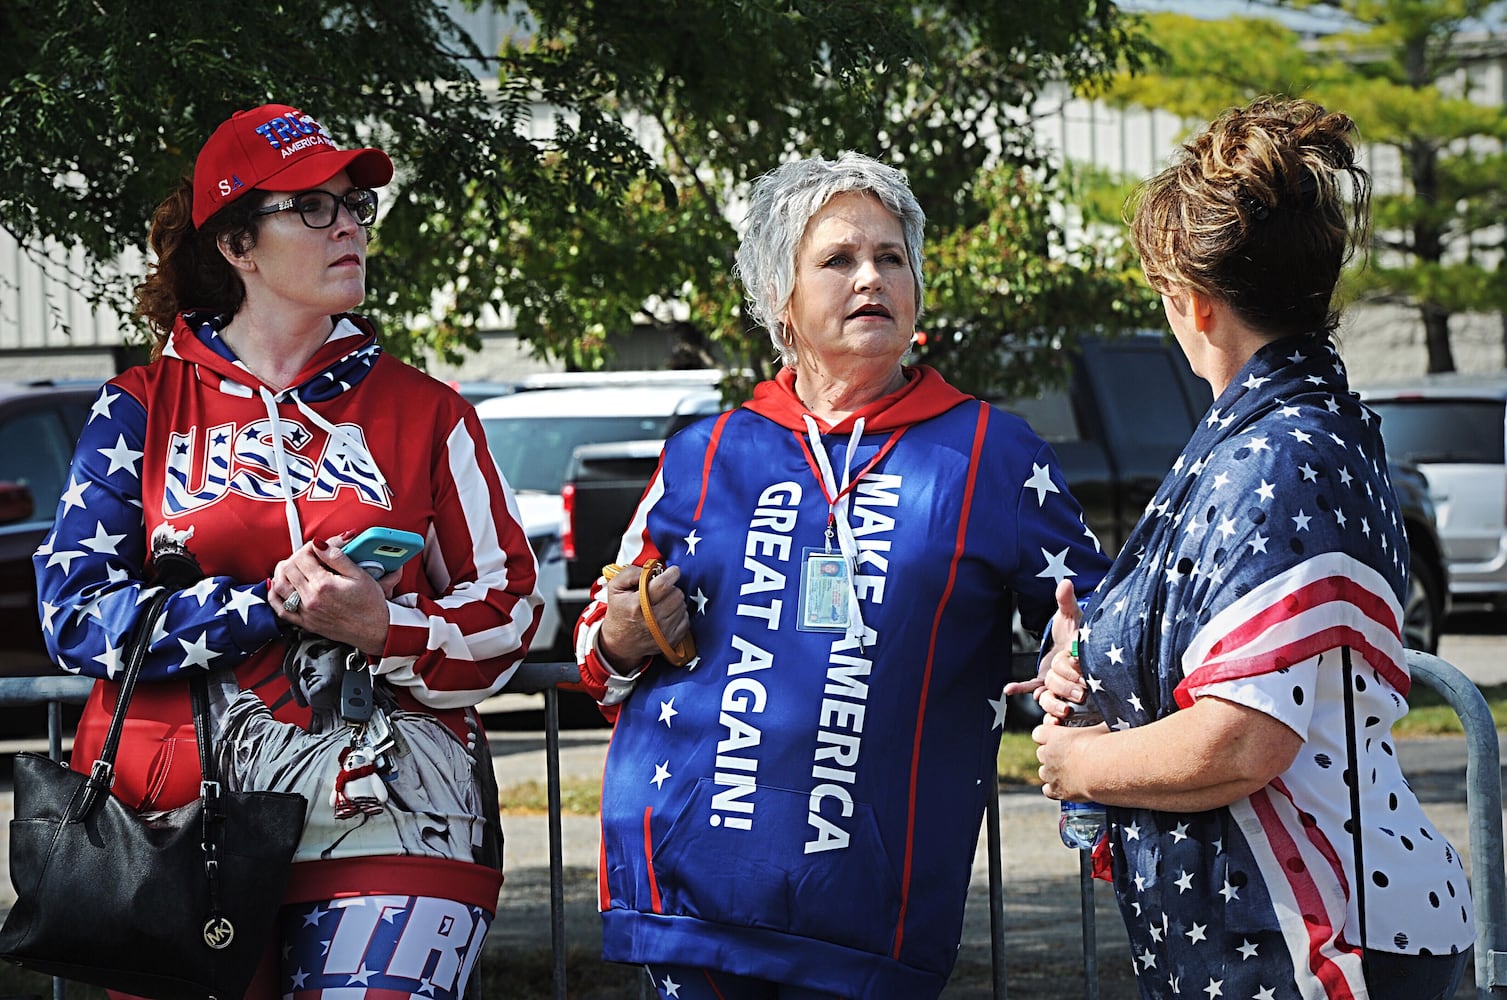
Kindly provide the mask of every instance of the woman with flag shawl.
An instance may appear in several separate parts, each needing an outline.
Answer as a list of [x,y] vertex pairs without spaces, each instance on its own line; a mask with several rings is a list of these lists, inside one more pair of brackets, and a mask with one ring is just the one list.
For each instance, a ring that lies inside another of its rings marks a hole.
[[1080,612],[1070,581],[1062,584],[1042,702],[1058,720],[1086,696],[1106,724],[1086,729],[1046,723],[1036,730],[1044,793],[1056,799],[1105,803],[1111,820],[1105,843],[1143,997],[1445,998],[1454,996],[1474,936],[1468,886],[1458,855],[1428,820],[1400,772],[1389,728],[1405,711],[1409,682],[1400,630],[1409,556],[1375,416],[1352,394],[1331,337],[1339,322],[1331,302],[1342,265],[1367,234],[1370,177],[1356,161],[1352,120],[1307,101],[1263,99],[1216,118],[1140,191],[1131,231],[1150,285],[1161,293],[1172,333],[1216,399],[1104,581]]

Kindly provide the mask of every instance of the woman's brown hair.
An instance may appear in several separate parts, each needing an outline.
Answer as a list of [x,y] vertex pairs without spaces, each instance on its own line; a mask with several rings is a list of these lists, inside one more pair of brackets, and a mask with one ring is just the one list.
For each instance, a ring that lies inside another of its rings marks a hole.
[[[1332,333],[1340,318],[1331,301],[1343,265],[1366,240],[1369,229],[1370,176],[1356,161],[1354,121],[1308,100],[1268,98],[1223,113],[1180,149],[1171,165],[1142,185],[1134,199],[1130,233],[1150,285],[1159,290],[1182,286],[1225,301],[1250,325],[1273,336]],[[1340,176],[1349,175],[1348,199]]]
[[158,206],[152,217],[149,244],[155,257],[144,280],[134,288],[137,302],[135,314],[146,321],[152,331],[151,359],[160,357],[180,312],[200,310],[232,316],[244,302],[244,286],[238,272],[226,261],[218,246],[223,242],[234,254],[244,254],[256,244],[257,220],[252,216],[260,200],[243,195],[206,220],[197,231],[192,224],[193,190],[191,180],[185,177],[174,191]]

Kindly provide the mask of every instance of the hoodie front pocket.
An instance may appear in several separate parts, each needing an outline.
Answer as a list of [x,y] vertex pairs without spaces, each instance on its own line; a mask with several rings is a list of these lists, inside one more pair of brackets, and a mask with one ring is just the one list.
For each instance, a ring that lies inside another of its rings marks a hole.
[[[727,791],[710,779],[702,778],[658,845],[650,845],[652,873],[664,913],[688,916],[723,924],[777,930],[873,953],[886,954],[892,946],[900,905],[899,881],[869,805],[853,801],[849,815],[838,815],[837,803],[814,801],[811,793],[761,785],[738,800],[749,807],[746,829],[723,821],[727,806],[716,798]],[[812,817],[813,806],[819,807],[821,819]]]

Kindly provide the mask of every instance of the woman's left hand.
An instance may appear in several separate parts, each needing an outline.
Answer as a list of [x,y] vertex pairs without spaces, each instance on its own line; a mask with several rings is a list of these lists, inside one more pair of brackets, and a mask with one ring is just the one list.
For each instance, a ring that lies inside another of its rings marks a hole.
[[272,576],[269,596],[274,612],[283,620],[321,636],[348,644],[369,655],[380,654],[385,645],[390,617],[387,604],[401,573],[390,573],[378,581],[373,579],[340,549],[346,536],[339,536],[326,543],[308,542],[286,559],[278,563]]
[[1037,757],[1040,764],[1038,771],[1044,795],[1052,799],[1082,802],[1093,801],[1093,797],[1084,786],[1082,769],[1076,766],[1079,754],[1090,746],[1093,741],[1103,738],[1111,732],[1105,723],[1090,727],[1065,726],[1054,722],[1038,725],[1032,732],[1032,739],[1038,744]]

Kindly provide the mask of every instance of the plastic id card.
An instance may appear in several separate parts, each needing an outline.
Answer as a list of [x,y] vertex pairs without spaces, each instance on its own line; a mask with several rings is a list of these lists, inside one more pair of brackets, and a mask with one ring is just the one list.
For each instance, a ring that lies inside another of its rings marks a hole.
[[803,549],[798,626],[800,630],[845,632],[848,628],[850,583],[847,562],[841,553],[817,548]]

